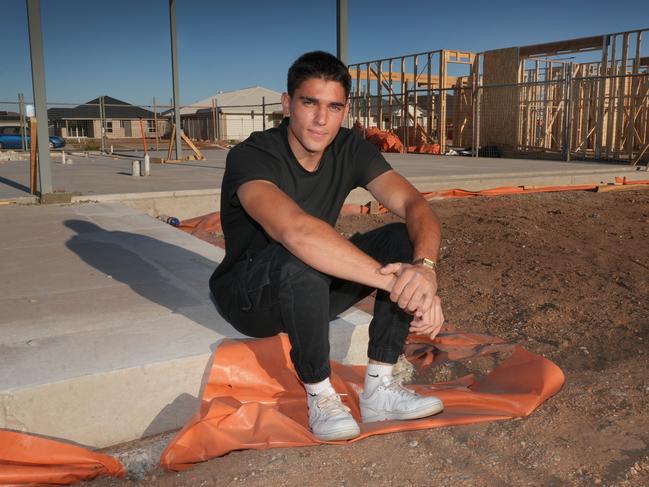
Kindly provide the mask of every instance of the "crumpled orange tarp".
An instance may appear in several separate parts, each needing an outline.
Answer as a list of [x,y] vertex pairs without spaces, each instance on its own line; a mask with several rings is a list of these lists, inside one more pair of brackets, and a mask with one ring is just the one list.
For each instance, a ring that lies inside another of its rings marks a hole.
[[125,473],[123,466],[115,458],[88,450],[81,447],[24,433],[5,430],[0,430],[0,485],[66,485],[95,478],[100,475],[108,475],[123,477]]
[[[305,392],[293,368],[289,355],[290,345],[285,334],[265,339],[223,341],[215,351],[208,380],[203,392],[201,408],[172,441],[161,456],[161,465],[166,469],[180,471],[194,464],[235,450],[302,446],[323,443],[312,435],[308,427]],[[431,343],[409,343],[407,350],[416,364],[427,366],[436,361],[463,359],[509,349],[513,353],[486,377],[477,380],[472,374],[447,383],[412,386],[419,394],[435,394],[443,400],[446,409],[440,414],[432,417],[409,421],[392,421],[361,424],[361,436],[354,441],[371,435],[452,425],[464,424],[526,416],[562,387],[564,375],[557,366],[545,358],[491,336],[459,333],[443,333]],[[359,420],[358,395],[363,385],[365,366],[345,366],[332,362],[332,384],[338,392],[347,394],[345,401]]]
[[403,145],[398,136],[391,132],[378,130],[380,129],[373,127],[366,130],[366,139],[375,146],[382,152],[402,153],[403,149]]
[[407,149],[409,153],[424,153],[436,155],[441,155],[441,148],[440,144],[436,143],[422,143],[416,146],[411,146]]

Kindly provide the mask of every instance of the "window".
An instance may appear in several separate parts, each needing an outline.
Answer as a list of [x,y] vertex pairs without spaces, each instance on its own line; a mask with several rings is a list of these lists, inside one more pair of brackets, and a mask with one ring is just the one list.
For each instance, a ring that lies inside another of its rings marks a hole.
[[105,132],[108,133],[112,133],[113,131],[113,124],[112,120],[107,120],[105,123]]
[[6,127],[0,128],[0,133],[4,134],[5,135],[20,135],[20,127],[16,126],[10,126]]
[[146,120],[147,130],[149,132],[156,132],[155,120]]

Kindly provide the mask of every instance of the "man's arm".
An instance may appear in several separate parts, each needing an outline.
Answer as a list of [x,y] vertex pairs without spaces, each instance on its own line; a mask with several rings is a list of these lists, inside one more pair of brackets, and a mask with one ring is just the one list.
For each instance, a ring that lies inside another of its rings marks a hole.
[[[394,171],[389,171],[377,177],[368,184],[367,188],[378,201],[400,217],[405,218],[408,231],[413,247],[413,259],[425,257],[437,262],[441,237],[440,225],[437,217],[421,194],[404,178]],[[413,325],[418,331],[422,330],[430,332],[433,337],[442,325],[443,319],[440,302],[437,296],[437,276],[435,271],[423,266],[414,266],[407,263],[394,263],[384,267],[381,271],[386,274],[392,273],[397,276],[397,281],[392,289],[390,298],[403,309],[415,314]]]
[[306,213],[290,198],[273,183],[263,180],[254,180],[242,184],[237,191],[237,195],[245,211],[257,222],[261,225],[269,236],[284,246],[290,252],[308,265],[323,273],[388,291],[390,291],[396,279],[394,275],[379,273],[381,264],[363,252],[339,234],[327,223]]
[[402,176],[393,170],[384,173],[377,177],[368,184],[367,188],[375,198],[392,212],[405,219],[409,235],[414,248],[413,260],[424,257],[437,261],[438,257],[441,235],[439,220],[428,203],[416,189]]

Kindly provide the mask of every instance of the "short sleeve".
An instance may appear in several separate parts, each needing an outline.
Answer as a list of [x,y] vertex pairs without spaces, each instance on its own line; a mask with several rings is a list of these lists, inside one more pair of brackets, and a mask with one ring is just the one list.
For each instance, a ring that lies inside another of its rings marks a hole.
[[279,173],[277,165],[278,161],[270,155],[246,146],[242,145],[231,149],[226,159],[226,167],[222,185],[222,191],[225,192],[228,201],[234,206],[240,205],[236,192],[242,184],[255,180],[267,180],[279,186]]
[[391,165],[387,162],[382,153],[372,144],[365,140],[358,138],[358,147],[354,158],[356,163],[357,169],[356,185],[364,188],[374,179],[384,173],[392,169]]

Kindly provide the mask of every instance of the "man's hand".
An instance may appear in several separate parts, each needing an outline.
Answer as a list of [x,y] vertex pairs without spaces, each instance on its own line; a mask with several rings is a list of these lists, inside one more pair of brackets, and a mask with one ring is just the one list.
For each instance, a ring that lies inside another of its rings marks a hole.
[[414,266],[410,264],[400,263],[392,263],[384,266],[380,269],[380,273],[384,275],[388,275],[392,274],[396,276],[396,281],[392,287],[390,295],[390,299],[397,304],[402,309],[420,318],[431,308],[437,293],[437,277],[435,271],[429,268],[422,266]]
[[420,335],[428,335],[431,340],[435,338],[439,332],[444,322],[444,318],[441,305],[441,299],[436,295],[433,300],[433,303],[429,310],[420,317],[416,316],[411,322],[409,330],[412,333]]

